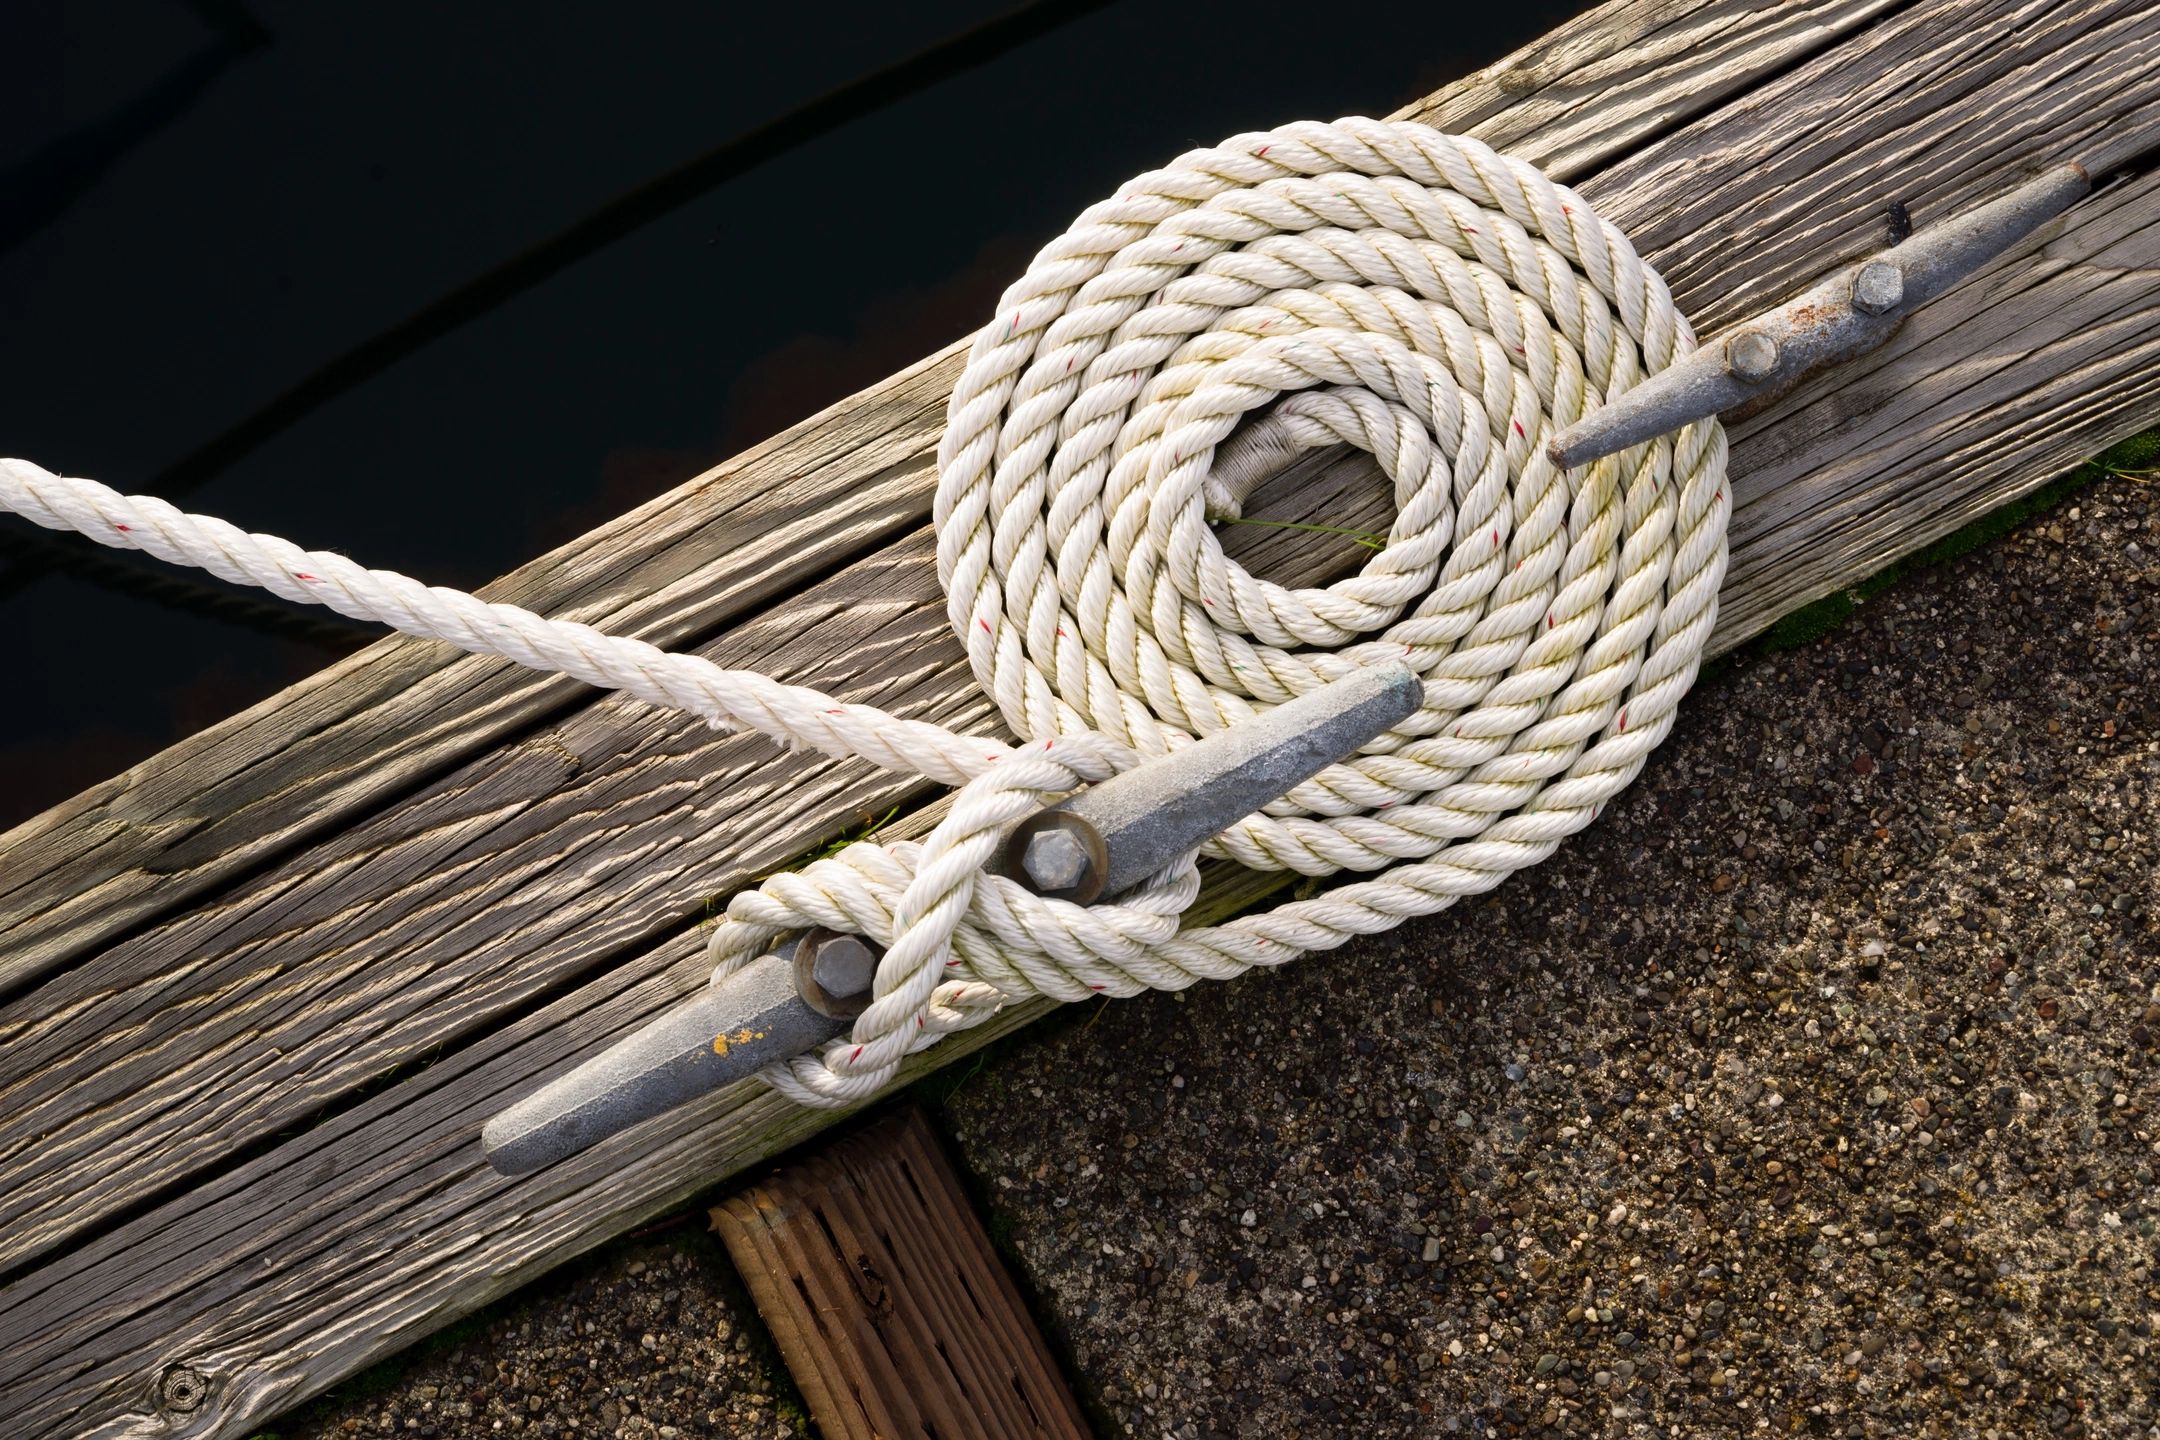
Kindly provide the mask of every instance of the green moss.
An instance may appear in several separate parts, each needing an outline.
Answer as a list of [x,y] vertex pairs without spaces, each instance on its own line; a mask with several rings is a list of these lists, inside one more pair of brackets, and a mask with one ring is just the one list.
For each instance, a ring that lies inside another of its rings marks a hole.
[[1907,574],[1948,563],[2011,532],[2029,519],[2055,509],[2068,498],[2108,473],[2096,463],[2087,463],[2068,474],[1990,512],[1863,581],[1858,589],[1861,599],[1871,598]]
[[[1777,619],[1751,647],[1757,653],[1775,653],[1810,644],[1839,629],[1859,607],[1909,575],[1946,564],[1991,543],[2034,518],[2051,511],[2088,486],[2108,476],[2145,480],[2160,463],[2160,429],[2130,437],[2057,479],[2003,505],[1858,582],[1812,602]],[[1720,670],[1713,665],[1697,683],[1705,682]]]
[[1010,1212],[993,1206],[986,1216],[985,1231],[993,1246],[1000,1256],[1009,1266],[1019,1263],[1014,1238],[1016,1221]]
[[2160,465],[2160,428],[2128,438],[2105,452],[2092,463],[2099,468],[2114,473],[2141,475]]
[[855,843],[872,839],[899,814],[901,806],[896,803],[882,815],[863,824],[840,833],[819,849],[809,852],[801,863],[807,864],[816,860],[828,858]]
[[1811,644],[1841,627],[1858,607],[1859,602],[1851,590],[1836,591],[1781,617],[1770,626],[1758,643],[1764,652],[1777,652]]
[[[1859,607],[1906,576],[1960,558],[2053,509],[2092,483],[2111,476],[2143,481],[2160,476],[2160,429],[2129,438],[2065,475],[1985,515],[1869,577],[1782,616],[1748,649],[1759,654],[1809,645],[1840,628]],[[355,1376],[298,1412],[303,1419],[342,1402],[385,1394],[402,1385],[415,1368],[481,1335],[491,1322],[519,1308],[526,1297],[517,1296],[484,1309]],[[969,1067],[951,1066],[916,1081],[904,1094],[940,1112],[969,1084],[998,1088],[995,1060],[1023,1037],[1015,1034],[985,1045]],[[796,1430],[807,1432],[810,1422],[762,1325],[749,1325],[755,1357],[776,1382],[778,1415]],[[713,1264],[738,1314],[755,1315],[716,1238],[699,1225],[684,1225],[669,1238]],[[899,806],[806,852],[782,870],[798,868],[878,832],[898,814]],[[1013,1216],[993,1205],[985,1205],[987,1234],[1000,1255],[1016,1267]],[[1343,534],[1361,544],[1384,543],[1384,537],[1320,525],[1290,524],[1283,527]],[[1706,685],[1735,665],[1736,657],[1728,654],[1706,664],[1697,683]],[[1058,1335],[1054,1315],[1030,1303],[1050,1334]],[[432,1055],[385,1075],[385,1084],[432,1060]],[[610,1243],[612,1247],[638,1243],[655,1232],[650,1228]],[[1099,1402],[1083,1395],[1083,1404],[1101,1421]],[[275,1432],[260,1432],[250,1440],[280,1440]],[[708,903],[708,919],[717,911],[717,897]],[[1080,1007],[1066,1007],[1076,1024]]]
[[[800,871],[816,861],[832,857],[851,844],[873,838],[900,813],[902,805],[896,804],[881,816],[863,821],[775,866],[771,873],[776,874]],[[701,924],[715,924],[724,913],[726,897],[719,895],[704,896]]]

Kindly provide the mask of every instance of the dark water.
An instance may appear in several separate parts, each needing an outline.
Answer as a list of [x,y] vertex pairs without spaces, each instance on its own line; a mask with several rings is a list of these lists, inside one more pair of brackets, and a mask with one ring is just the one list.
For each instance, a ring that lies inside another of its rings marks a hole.
[[[1209,3],[1021,7],[999,0],[801,6],[256,3],[252,0],[16,0],[0,5],[0,450],[443,584],[481,584],[973,328],[1033,251],[1087,203],[1185,147],[1293,118],[1384,113],[1552,28],[1579,3]],[[0,517],[0,826],[25,817],[264,697],[372,638],[339,621]],[[941,44],[947,51],[864,96],[816,102]]]

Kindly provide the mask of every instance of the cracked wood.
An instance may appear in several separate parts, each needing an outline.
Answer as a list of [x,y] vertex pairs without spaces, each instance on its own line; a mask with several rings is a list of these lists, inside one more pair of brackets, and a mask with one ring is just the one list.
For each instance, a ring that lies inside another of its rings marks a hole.
[[[0,1081],[0,1151],[15,1279],[0,1296],[0,1338],[15,1362],[0,1384],[0,1411],[19,1434],[235,1434],[513,1285],[831,1121],[746,1089],[726,1093],[537,1177],[508,1183],[481,1166],[472,1136],[492,1107],[646,1019],[699,981],[697,904],[917,791],[861,767],[788,756],[606,699],[515,745],[428,752],[478,756],[385,809],[352,802],[345,831],[54,975],[0,1013],[0,1042],[13,1061]],[[1735,565],[1720,640],[1728,643],[1806,595],[1858,577],[2151,419],[2160,347],[2160,180],[2148,173],[2103,188],[2030,248],[1924,311],[1886,352],[1801,390],[1736,433]],[[1924,217],[1995,188],[1986,169],[2060,158],[2063,124],[2124,159],[2149,147],[2160,108],[2155,17],[2130,5],[1936,5],[1902,9],[1796,66],[1792,47],[1754,73],[1777,77],[1637,150],[1611,144],[1586,186],[1669,272],[1689,310],[1714,327],[1745,313],[1733,290],[1760,275],[1767,300],[1866,246],[1886,194]],[[702,648],[799,676],[853,676],[848,693],[971,724],[989,722],[942,623],[925,537],[893,501],[895,542]],[[1973,170],[1919,149],[1932,84],[1947,107],[1983,109],[1987,124],[1958,131],[1983,159]],[[185,1361],[211,1378],[209,1400],[187,1418],[158,1411],[154,1384],[164,1365]],[[1330,486],[1297,493],[1336,520],[1371,487],[1356,465],[1319,463]],[[1256,535],[1255,564],[1328,563],[1327,536]],[[755,583],[707,560],[675,560],[707,595]],[[933,1055],[944,1063],[1036,1012],[1024,1007]],[[1682,252],[1722,224],[1737,243],[1689,270]],[[1684,28],[1718,7],[1618,7]],[[1764,186],[1762,154],[1798,155],[1789,185]],[[1441,104],[1497,94],[1509,61]],[[136,1046],[163,1047],[121,1081],[106,1066]]]

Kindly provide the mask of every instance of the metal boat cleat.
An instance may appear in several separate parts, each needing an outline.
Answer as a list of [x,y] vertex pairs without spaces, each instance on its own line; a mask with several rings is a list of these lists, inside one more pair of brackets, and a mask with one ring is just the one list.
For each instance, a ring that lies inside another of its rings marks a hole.
[[1015,826],[1005,848],[1001,872],[1041,895],[1085,904],[1129,890],[1411,716],[1423,702],[1423,684],[1409,667],[1397,664],[1363,669],[1179,750],[1076,793]]
[[1578,467],[1710,416],[1768,403],[1816,372],[1880,346],[1894,334],[1908,314],[1946,291],[2089,192],[2091,182],[2083,166],[2071,162],[2051,169],[1991,202],[1918,232],[1887,250],[1843,269],[1776,309],[1732,328],[1722,337],[1647,379],[1551,439],[1547,454],[1561,468]]
[[[1020,823],[1006,840],[1000,871],[1039,895],[1084,904],[1131,889],[1408,718],[1423,704],[1423,683],[1406,665],[1365,668],[1251,719],[1076,793]],[[812,929],[741,969],[493,1117],[482,1130],[484,1152],[496,1171],[513,1175],[532,1173],[645,1119],[842,1037],[871,1001],[880,951],[860,936]]]
[[[1423,702],[1422,683],[1406,666],[1367,668],[1047,807],[1013,828],[997,862],[999,872],[1042,896],[1085,905],[1129,890],[1412,715]],[[492,1118],[482,1132],[489,1163],[506,1174],[529,1174],[640,1121],[846,1035],[873,996],[880,951],[859,936],[813,930],[759,959]],[[1920,231],[1880,254],[1850,265],[1773,311],[1744,323],[1581,420],[1551,441],[1548,454],[1562,467],[1578,466],[1715,414],[1775,398],[1811,374],[1883,344],[1907,316],[2056,215],[2090,189],[2084,168],[2071,163],[2054,169],[1966,214]]]

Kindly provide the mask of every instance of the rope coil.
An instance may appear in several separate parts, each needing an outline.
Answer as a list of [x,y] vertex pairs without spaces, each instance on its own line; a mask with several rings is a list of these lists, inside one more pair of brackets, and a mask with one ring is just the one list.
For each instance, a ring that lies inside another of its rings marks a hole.
[[[12,460],[0,462],[0,504],[33,520],[455,644],[960,788],[947,817],[919,844],[859,844],[734,897],[709,940],[716,980],[807,925],[856,931],[885,946],[874,995],[849,1040],[762,1073],[804,1105],[852,1104],[884,1087],[906,1055],[1018,998],[1132,994],[1280,963],[1481,894],[1588,824],[1668,732],[1715,620],[1728,514],[1723,430],[1706,421],[1570,475],[1545,458],[1545,438],[1694,348],[1665,284],[1581,198],[1524,163],[1419,125],[1354,119],[1239,136],[1135,179],[1046,246],[975,341],[949,406],[934,513],[948,612],[976,678],[1026,745],[1007,746],[380,571]],[[1005,830],[1044,803],[1380,660],[1408,662],[1425,679],[1426,706],[1406,724],[1204,847],[1252,868],[1366,877],[1217,926],[1178,930],[1199,886],[1191,858],[1116,902],[1077,907],[984,873]],[[1250,574],[1226,557],[1208,522],[1234,515],[1254,484],[1298,451],[1339,442],[1368,451],[1391,483],[1397,515],[1384,544],[1355,575],[1325,587],[1288,588]]]

